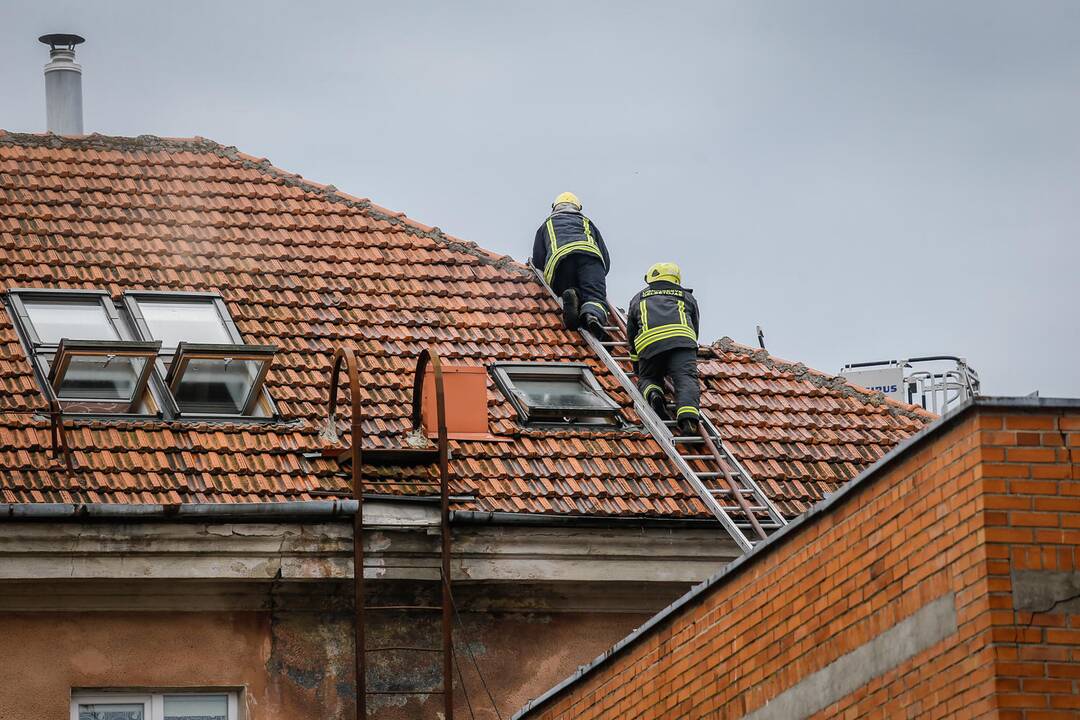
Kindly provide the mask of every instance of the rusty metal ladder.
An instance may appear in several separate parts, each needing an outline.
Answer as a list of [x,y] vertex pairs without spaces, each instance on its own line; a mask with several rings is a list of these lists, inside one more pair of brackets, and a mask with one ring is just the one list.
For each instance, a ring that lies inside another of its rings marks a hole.
[[[626,337],[626,322],[621,310],[609,301],[608,305],[615,324],[604,327],[607,337],[603,342],[585,330],[580,331],[583,337],[629,394],[641,420],[704,504],[730,535],[743,552],[748,552],[772,532],[789,523],[729,449],[708,414],[701,409],[699,435],[680,435],[673,432],[677,422],[661,419],[641,395],[633,378],[634,373]],[[556,301],[561,301],[534,266],[535,275]]]
[[[437,456],[439,483],[411,483],[438,487],[440,503],[440,562],[437,567],[427,566],[439,575],[441,600],[439,605],[367,605],[365,599],[365,569],[372,566],[381,569],[393,567],[385,564],[369,565],[365,563],[363,513],[364,503],[361,442],[362,438],[362,415],[358,364],[354,351],[347,347],[338,349],[333,356],[326,428],[334,435],[340,371],[346,371],[348,392],[351,405],[349,448],[352,475],[351,492],[358,505],[353,520],[354,636],[356,694],[355,719],[367,720],[368,696],[404,696],[441,695],[443,699],[443,719],[454,720],[454,676],[455,662],[452,630],[455,607],[451,587],[451,534],[449,524],[449,451],[441,360],[435,351],[426,348],[419,354],[414,379],[412,421],[414,431],[422,432],[421,406],[425,372],[430,364],[434,377],[438,437]],[[441,655],[441,688],[426,688],[403,690],[372,690],[367,687],[368,654],[390,652],[428,653]],[[441,620],[440,645],[367,647],[364,621],[370,612],[437,612]],[[409,569],[425,566],[407,565]],[[340,455],[335,448],[331,456]]]

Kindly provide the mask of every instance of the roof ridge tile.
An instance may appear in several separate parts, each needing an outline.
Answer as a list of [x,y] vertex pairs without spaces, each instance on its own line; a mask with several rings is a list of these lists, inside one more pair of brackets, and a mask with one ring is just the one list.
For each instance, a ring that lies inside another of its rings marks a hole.
[[187,138],[164,137],[146,134],[133,137],[104,135],[97,133],[81,136],[61,136],[50,133],[18,133],[0,130],[0,146],[5,145],[28,147],[69,148],[92,150],[135,151],[151,152],[162,151],[171,153],[182,151],[210,154],[238,163],[242,166],[263,172],[289,185],[320,196],[324,200],[359,210],[369,217],[383,221],[408,233],[441,242],[449,249],[471,256],[499,268],[522,274],[532,274],[526,266],[508,255],[502,255],[485,249],[473,242],[449,235],[436,226],[429,226],[409,218],[402,212],[396,212],[375,204],[368,199],[356,197],[340,191],[334,185],[317,183],[275,166],[266,158],[258,158],[212,140],[198,136]]

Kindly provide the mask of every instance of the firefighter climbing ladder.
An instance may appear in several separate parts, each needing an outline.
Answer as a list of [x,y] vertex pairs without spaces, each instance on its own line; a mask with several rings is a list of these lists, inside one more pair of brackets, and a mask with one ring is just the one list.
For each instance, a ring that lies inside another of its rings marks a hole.
[[[787,524],[786,520],[724,443],[720,433],[705,412],[701,411],[699,435],[689,436],[677,434],[675,421],[661,419],[644,399],[634,381],[626,333],[625,317],[609,300],[608,305],[615,323],[605,327],[608,338],[602,342],[583,329],[582,334],[588,343],[630,395],[640,418],[702,501],[731,536],[743,552],[748,552],[772,532]],[[538,278],[556,300],[560,301],[538,270],[533,268]]]

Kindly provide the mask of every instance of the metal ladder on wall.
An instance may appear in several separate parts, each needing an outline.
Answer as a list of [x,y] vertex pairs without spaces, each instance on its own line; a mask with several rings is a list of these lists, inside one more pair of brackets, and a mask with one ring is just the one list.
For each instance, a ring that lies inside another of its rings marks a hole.
[[[580,333],[632,398],[636,411],[644,424],[705,505],[730,535],[743,552],[748,552],[772,532],[788,524],[783,516],[725,444],[718,430],[705,411],[701,409],[699,435],[688,436],[677,434],[675,420],[662,420],[644,399],[634,381],[626,332],[626,320],[622,312],[608,299],[609,313],[615,324],[606,326],[607,339],[602,341],[583,329]],[[561,300],[547,283],[541,271],[534,267],[534,273],[558,304]]]
[[[410,696],[443,695],[443,720],[454,720],[454,672],[453,615],[457,612],[451,589],[451,534],[449,524],[449,453],[441,359],[433,350],[425,349],[419,355],[414,378],[412,420],[414,432],[422,432],[422,403],[425,373],[429,364],[433,370],[437,417],[438,442],[434,451],[392,449],[396,455],[389,463],[402,464],[410,454],[421,464],[438,461],[440,482],[413,482],[412,486],[423,485],[440,490],[440,562],[439,566],[373,564],[365,563],[364,536],[364,482],[362,468],[363,457],[377,454],[378,450],[361,452],[362,434],[362,415],[358,363],[353,349],[347,347],[337,349],[333,355],[326,427],[327,438],[337,442],[335,410],[341,370],[346,372],[348,393],[351,404],[349,447],[345,451],[335,448],[321,452],[322,456],[338,458],[348,456],[351,463],[351,493],[358,506],[353,518],[354,638],[356,691],[355,719],[367,720],[369,696]],[[365,570],[370,567],[384,570],[388,568],[436,570],[440,581],[440,605],[404,604],[366,605]],[[441,655],[441,688],[371,690],[367,686],[368,654],[399,652]],[[441,617],[441,643],[437,646],[416,646],[394,645],[368,648],[366,641],[366,614],[371,613],[438,613]],[[383,480],[380,485],[393,485],[397,483]],[[463,679],[460,688],[465,691]]]

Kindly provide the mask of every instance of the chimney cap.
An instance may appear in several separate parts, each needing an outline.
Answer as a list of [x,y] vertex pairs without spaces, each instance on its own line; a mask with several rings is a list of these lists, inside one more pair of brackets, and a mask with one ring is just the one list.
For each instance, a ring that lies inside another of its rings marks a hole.
[[50,45],[51,50],[59,46],[65,46],[69,49],[73,49],[77,45],[85,42],[85,38],[78,35],[65,33],[54,33],[43,35],[38,38],[39,42]]

